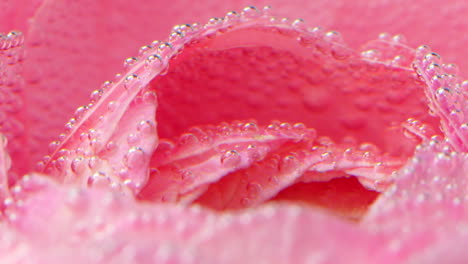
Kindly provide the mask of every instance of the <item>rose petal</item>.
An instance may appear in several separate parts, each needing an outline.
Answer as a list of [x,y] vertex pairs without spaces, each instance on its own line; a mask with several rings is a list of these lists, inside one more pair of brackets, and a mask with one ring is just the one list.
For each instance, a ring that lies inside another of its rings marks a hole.
[[388,244],[386,244],[394,253],[404,257],[413,257],[443,245],[441,241],[446,241],[466,228],[467,211],[466,206],[468,162],[468,157],[466,153],[453,152],[445,141],[440,143],[440,139],[433,139],[432,141],[420,147],[415,156],[405,167],[395,175],[396,184],[385,193],[381,197],[372,207],[362,223],[365,227],[379,235]]
[[25,109],[27,108],[24,102],[24,81],[22,76],[23,70],[24,51],[23,49],[24,35],[20,32],[11,32],[6,35],[0,35],[0,132],[6,136],[9,142],[7,148],[14,161],[10,176],[13,180],[25,173],[30,167],[28,137],[29,132],[27,129],[28,125],[26,113]]
[[43,0],[4,0],[0,2],[0,32],[5,32],[12,29],[21,31],[25,32],[28,27],[28,20],[36,11],[39,7]]
[[303,128],[297,128],[291,129],[289,124],[284,124],[280,127],[273,125],[266,127],[260,127],[251,122],[235,122],[231,124],[224,123],[218,126],[211,126],[191,129],[189,133],[184,134],[174,143],[167,141],[163,145],[159,145],[157,150],[153,156],[151,166],[156,170],[152,173],[150,181],[140,195],[141,198],[156,201],[174,202],[179,201],[190,192],[190,200],[184,199],[185,203],[197,198],[191,191],[218,180],[229,173],[246,168],[281,147],[290,147],[299,141],[312,142],[315,136],[315,131]]
[[430,51],[427,47],[422,47],[419,52],[414,64],[416,70],[426,84],[425,94],[429,99],[429,105],[433,114],[440,117],[441,121],[441,128],[453,147],[459,151],[468,151],[468,97],[467,82],[462,82],[452,69],[458,67],[453,64],[443,64],[439,55]]
[[[62,1],[44,1],[44,3],[36,15],[29,35],[31,39],[29,47],[30,61],[27,67],[27,79],[31,91],[51,91],[48,97],[41,97],[38,93],[32,92],[28,94],[30,105],[34,108],[29,111],[32,118],[37,121],[32,123],[34,133],[33,152],[36,158],[45,146],[45,142],[50,142],[59,131],[62,124],[70,114],[73,108],[86,102],[88,93],[103,80],[119,69],[122,57],[131,56],[135,47],[154,39],[163,38],[173,25],[204,20],[215,14],[238,9],[248,4],[247,1],[207,1],[194,6],[184,3],[167,5],[156,2],[149,4],[136,4],[129,7],[127,2],[122,0],[97,5],[94,1],[69,4]],[[279,0],[255,1],[257,5],[271,4],[275,7],[274,15],[306,18],[310,25],[318,25],[343,31],[354,48],[368,40],[362,36],[362,32],[366,32],[366,36],[376,36],[384,29],[394,34],[401,33],[411,36],[411,45],[426,41],[452,61],[458,63],[465,73],[466,61],[458,58],[466,57],[463,38],[459,34],[467,25],[459,14],[463,14],[467,6],[463,3],[439,5],[431,0],[414,2],[407,8],[400,8],[403,4],[399,1],[373,1],[372,6],[365,0],[351,3],[343,0],[330,2],[322,1],[305,2],[301,0],[285,2]],[[47,109],[52,109],[56,115],[45,122],[42,116],[47,115]],[[75,25],[72,30],[63,30],[63,25]],[[434,4],[439,8],[437,14],[432,12]],[[65,99],[71,103],[65,105],[61,102]],[[158,17],[158,24],[153,21],[153,17]],[[39,62],[43,67],[34,67]],[[63,83],[67,83],[67,88],[62,88]],[[434,33],[440,37],[433,38]],[[397,36],[398,42],[403,39]],[[64,16],[65,9],[68,15]]]
[[350,259],[360,263],[372,263],[384,259],[390,263],[396,258],[377,247],[371,235],[361,232],[351,224],[342,222],[329,216],[292,205],[268,206],[239,213],[221,215],[202,208],[143,204],[138,204],[129,196],[122,196],[100,190],[86,190],[57,185],[49,179],[36,175],[32,175],[19,184],[21,191],[16,192],[15,199],[21,199],[21,206],[9,208],[8,214],[10,221],[1,225],[3,235],[0,241],[0,252],[9,252],[8,257],[17,261],[27,261],[32,255],[37,263],[58,263],[66,260],[70,263],[222,263],[267,263],[278,262],[285,263],[291,261],[295,263],[343,263]]

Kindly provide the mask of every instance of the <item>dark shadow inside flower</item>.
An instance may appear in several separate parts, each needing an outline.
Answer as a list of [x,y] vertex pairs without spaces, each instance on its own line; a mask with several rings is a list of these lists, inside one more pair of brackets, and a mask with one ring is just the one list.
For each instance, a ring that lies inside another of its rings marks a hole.
[[[383,191],[390,183],[390,174],[403,165],[419,142],[419,138],[406,136],[402,125],[410,117],[437,128],[437,119],[429,116],[422,84],[412,69],[387,64],[382,62],[365,60],[345,46],[337,33],[314,30],[305,32],[292,28],[273,26],[250,26],[224,30],[193,41],[187,44],[177,57],[170,60],[168,72],[153,79],[151,86],[158,93],[159,106],[157,111],[158,131],[163,143],[156,151],[151,165],[153,169],[150,181],[140,195],[143,200],[190,203],[194,201],[209,206],[216,197],[215,192],[232,193],[228,203],[212,207],[216,209],[231,209],[249,207],[273,199],[306,200],[334,210],[335,199],[340,205],[337,210],[341,212],[349,212],[349,217],[357,219],[377,195],[375,191]],[[275,136],[287,138],[282,133],[300,132],[305,127],[314,129],[317,135],[282,142],[262,140],[266,129],[283,131]],[[328,196],[326,190],[335,185],[346,198],[347,190],[361,200],[339,199],[339,194]],[[260,157],[252,158],[246,149],[259,146],[267,148]],[[299,179],[308,172],[322,173],[329,181],[326,185],[321,178]],[[241,137],[243,127],[253,124],[258,134]],[[235,162],[227,167],[222,164],[227,155],[235,156]],[[164,159],[160,157],[174,156],[177,152],[181,158]],[[300,189],[302,194],[295,196],[290,193]],[[345,176],[358,177],[334,180]],[[320,202],[327,196],[330,202]],[[242,181],[241,173],[248,174]],[[201,174],[210,174],[209,180]],[[235,120],[251,120],[242,123]],[[261,179],[270,179],[269,184]],[[348,210],[343,210],[347,201]],[[309,193],[309,200],[304,193]]]
[[284,189],[271,199],[272,202],[279,201],[291,201],[308,205],[327,209],[332,213],[350,220],[358,220],[364,215],[368,208],[375,200],[378,197],[379,193],[375,191],[369,190],[363,187],[355,177],[343,178],[334,178],[330,181],[322,182],[298,183]]

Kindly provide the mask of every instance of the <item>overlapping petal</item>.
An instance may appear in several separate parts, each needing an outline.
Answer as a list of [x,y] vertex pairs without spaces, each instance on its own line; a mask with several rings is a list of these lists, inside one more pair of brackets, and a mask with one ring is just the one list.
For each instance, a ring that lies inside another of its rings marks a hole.
[[[38,262],[59,262],[72,256],[77,263],[161,262],[166,263],[248,263],[252,262],[341,263],[352,259],[362,263],[428,262],[448,254],[455,261],[465,258],[464,252],[449,241],[465,241],[466,151],[468,139],[466,115],[466,84],[458,75],[457,65],[442,63],[440,56],[425,46],[413,50],[401,35],[383,35],[355,50],[347,45],[339,33],[310,27],[301,19],[290,21],[271,16],[284,12],[297,17],[324,8],[314,19],[347,33],[351,46],[364,43],[361,32],[399,31],[411,37],[410,44],[426,35],[419,27],[433,1],[425,0],[394,13],[384,10],[402,3],[374,1],[371,5],[341,1],[319,2],[297,9],[299,2],[277,3],[278,11],[248,7],[240,13],[230,12],[223,18],[211,18],[207,24],[185,24],[174,27],[168,39],[143,46],[138,55],[125,60],[123,72],[92,93],[89,102],[77,110],[37,168],[48,176],[34,174],[24,177],[15,186],[6,176],[9,164],[7,151],[0,151],[1,199],[5,198],[1,226],[5,234],[0,243],[0,251],[11,253],[7,262],[18,263],[35,254]],[[162,23],[148,23],[146,14],[162,12],[154,6],[124,8],[124,2],[97,1],[68,3],[45,0],[37,11],[28,33],[26,71],[22,71],[21,42],[11,45],[17,36],[7,36],[0,54],[0,64],[4,69],[8,97],[25,98],[29,113],[5,109],[12,100],[5,100],[1,106],[9,124],[17,119],[31,129],[30,138],[19,129],[4,126],[2,132],[10,139],[12,158],[22,161],[29,161],[17,143],[31,142],[32,156],[39,156],[44,143],[55,134],[71,108],[86,102],[87,87],[93,87],[120,67],[116,62],[133,45],[164,34],[168,23],[191,12],[198,18],[238,4],[214,2],[200,10],[184,10],[184,3],[173,4],[168,10],[178,11]],[[443,36],[429,43],[449,59],[452,46],[463,45],[463,39],[446,46]],[[447,11],[433,21],[438,27],[440,19],[463,12],[465,4],[441,8]],[[448,37],[467,26],[454,18],[447,23],[455,27],[439,34]],[[319,210],[316,205],[346,218],[361,221],[359,225],[347,223]],[[189,204],[194,202],[218,210],[256,208],[243,212],[220,213]],[[295,200],[314,205],[315,209],[276,203],[283,200]],[[13,164],[13,173],[27,169],[29,164]],[[21,75],[25,76],[29,93],[23,93]],[[186,205],[157,205],[153,202],[178,202]],[[382,26],[397,16],[405,17],[390,25]],[[75,25],[75,31],[63,31],[64,25]],[[328,199],[310,198],[311,191]],[[34,6],[19,17],[36,12]],[[67,98],[70,104],[60,105],[56,103]],[[49,110],[55,116],[45,121]],[[357,242],[349,245],[342,237]],[[44,225],[54,225],[52,233]],[[408,22],[415,26],[401,29]],[[465,55],[461,51],[455,62]],[[142,34],[153,29],[153,35]]]

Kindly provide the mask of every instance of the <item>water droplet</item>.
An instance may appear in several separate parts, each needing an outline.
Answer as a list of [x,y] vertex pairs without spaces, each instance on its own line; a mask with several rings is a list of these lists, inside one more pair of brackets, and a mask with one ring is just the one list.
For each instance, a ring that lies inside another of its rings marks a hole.
[[300,30],[304,30],[304,32],[307,28],[306,29],[306,24],[304,20],[300,18],[298,19],[296,19],[292,24],[293,27]]
[[131,74],[129,75],[125,78],[125,82],[124,86],[127,90],[131,84],[132,85],[134,81],[138,80],[139,76],[135,74]]
[[156,92],[152,91],[148,91],[143,94],[143,102],[149,103],[153,103],[157,102],[157,97]]
[[125,157],[125,161],[126,165],[129,169],[133,169],[138,168],[143,166],[145,162],[145,153],[142,148],[138,147],[132,147],[128,152]]
[[396,55],[398,56],[395,56],[392,60],[391,64],[395,66],[404,66],[406,62],[406,58],[405,57],[401,55]]
[[74,117],[77,119],[81,118],[86,112],[88,109],[88,107],[86,106],[82,106],[78,108],[77,109],[75,112]]
[[429,46],[425,45],[422,45],[418,47],[417,50],[418,55],[423,55],[427,54],[431,52],[431,48]]
[[99,172],[96,172],[88,178],[87,183],[88,186],[98,187],[97,186],[101,187],[109,186],[109,185],[111,182],[111,180],[105,173],[101,172],[97,171]]
[[241,157],[237,151],[233,150],[228,150],[230,151],[227,151],[222,155],[220,160],[222,165],[228,167],[234,167],[238,165],[241,161]]
[[299,168],[299,163],[298,159],[294,156],[293,155],[289,155],[287,156],[286,156],[282,159],[280,164],[279,165],[279,170],[284,173],[293,171]]
[[250,144],[250,145],[247,146],[247,154],[249,158],[253,161],[258,161],[262,159],[263,157],[262,158],[261,154],[255,145]]
[[199,141],[198,139],[194,134],[190,133],[184,133],[179,139],[177,143],[178,145],[185,146],[192,146],[198,143]]
[[249,207],[252,203],[252,201],[250,199],[246,198],[242,198],[240,202],[241,202],[241,205],[245,207]]
[[148,45],[144,45],[146,46],[142,46],[139,50],[139,56],[143,56],[145,55],[152,50],[152,46]]
[[340,121],[340,122],[343,126],[344,127],[351,130],[357,130],[362,128],[366,126],[366,122],[365,119],[357,116],[350,116],[347,118],[342,118]]
[[335,31],[330,31],[325,34],[325,39],[332,42],[341,43],[343,42],[343,39],[340,33]]
[[66,132],[70,132],[72,130],[74,126],[74,122],[71,120],[65,124],[65,128],[64,126]]
[[380,33],[378,37],[379,40],[386,41],[391,41],[392,39],[391,35],[388,33],[387,33],[383,32],[385,33]]
[[206,22],[205,28],[207,28],[208,29],[217,27],[222,24],[223,20],[219,18],[215,17],[212,18],[211,17],[207,23]]
[[91,169],[95,169],[98,163],[99,159],[99,157],[95,156],[91,156],[93,157],[89,158],[88,163],[88,167]]
[[256,124],[254,123],[247,123],[243,125],[242,128],[243,131],[253,132],[257,132],[258,130],[258,128]]
[[222,125],[218,127],[217,126],[217,131],[222,135],[229,136],[232,132],[231,126],[230,128],[229,125]]
[[361,52],[361,57],[366,58],[364,59],[375,60],[379,60],[381,56],[381,55],[380,51],[373,49],[369,49],[371,50],[368,50]]
[[331,55],[337,60],[344,60],[349,58],[353,53],[350,49],[347,48],[340,45],[334,44],[336,45],[332,45]]
[[62,143],[59,141],[54,141],[50,143],[48,147],[48,149],[49,153],[53,153],[59,146]]
[[137,131],[141,133],[152,133],[153,131],[154,126],[152,122],[148,120],[143,120],[142,122],[141,120],[137,126]]
[[254,199],[261,193],[262,189],[261,185],[257,183],[249,183],[246,187],[246,188],[249,198]]
[[160,152],[167,152],[173,149],[174,147],[174,143],[170,141],[164,139],[160,141],[157,147],[157,151]]
[[194,176],[192,172],[191,171],[187,171],[185,170],[180,173],[182,181],[192,181],[194,178]]
[[452,64],[453,63],[449,64],[444,64],[443,67],[445,71],[449,74],[457,75],[459,72],[459,68],[456,64]]
[[146,66],[150,66],[152,65],[159,66],[162,62],[163,61],[160,55],[156,54],[151,54],[153,55],[149,55],[146,60],[145,63]]
[[441,65],[441,59],[440,55],[434,52],[432,52],[424,56],[424,61],[428,64],[433,63]]
[[114,153],[118,148],[117,144],[115,142],[111,141],[109,141],[106,145],[106,151],[109,153]]
[[127,137],[127,141],[129,145],[134,145],[140,141],[140,136],[136,134],[129,134]]
[[259,12],[257,8],[253,6],[248,6],[243,9],[242,13],[241,13],[244,18],[251,18],[251,19],[260,17],[262,15],[261,12]]
[[97,102],[102,96],[104,92],[104,90],[102,89],[97,89],[99,90],[95,90],[91,93],[90,98],[90,100],[93,102]]
[[77,157],[72,161],[71,166],[72,171],[76,174],[80,174],[84,172],[86,165],[85,161],[83,157]]
[[290,130],[292,128],[291,124],[290,124],[286,122],[282,123],[281,123],[279,127],[281,128],[279,129],[286,130]]
[[179,31],[174,31],[176,32],[172,32],[169,37],[169,42],[176,42],[176,41],[184,38],[185,36],[185,34],[184,33]]
[[231,11],[227,13],[225,17],[225,20],[232,23],[233,22],[240,20],[240,15],[235,11]]
[[124,62],[124,68],[127,69],[132,66],[136,64],[138,62],[138,58],[134,57],[131,57],[127,58]]
[[407,42],[405,37],[403,35],[399,34],[398,35],[394,35],[392,38],[392,41],[399,44],[406,44],[406,42]]

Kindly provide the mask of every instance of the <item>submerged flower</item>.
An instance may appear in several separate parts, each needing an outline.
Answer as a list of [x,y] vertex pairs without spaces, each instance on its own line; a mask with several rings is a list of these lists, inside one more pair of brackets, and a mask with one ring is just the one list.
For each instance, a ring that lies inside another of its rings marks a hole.
[[[466,213],[468,141],[466,83],[458,75],[458,66],[442,61],[441,56],[419,43],[427,43],[461,66],[460,75],[466,74],[465,55],[460,49],[466,42],[458,36],[468,25],[458,18],[467,5],[455,2],[442,7],[438,18],[429,13],[435,2],[427,0],[401,8],[404,3],[379,1],[316,1],[312,4],[297,1],[286,4],[281,1],[256,1],[256,5],[271,4],[274,8],[239,7],[248,3],[207,1],[202,5],[147,3],[141,5],[120,1],[30,1],[27,8],[19,8],[22,3],[5,2],[0,15],[1,29],[19,28],[0,38],[1,132],[5,135],[0,153],[0,171],[2,208],[0,248],[1,263],[158,263],[436,263],[443,259],[454,263],[467,257],[460,245],[467,241]],[[92,92],[104,80],[116,72],[121,72]],[[139,46],[139,52],[120,62]],[[317,26],[340,30],[343,35]],[[222,17],[212,17],[236,8]],[[308,19],[287,19],[283,16]]]

